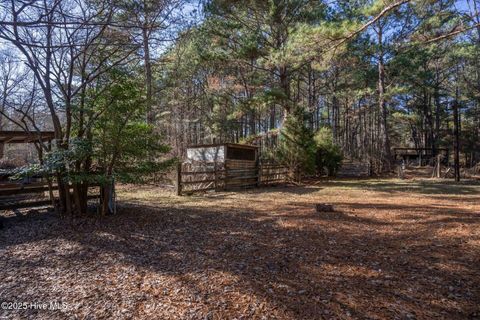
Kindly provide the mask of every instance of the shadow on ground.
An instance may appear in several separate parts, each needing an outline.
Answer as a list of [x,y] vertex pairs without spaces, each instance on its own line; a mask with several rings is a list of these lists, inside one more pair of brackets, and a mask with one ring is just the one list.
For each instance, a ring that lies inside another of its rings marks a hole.
[[448,195],[480,195],[480,183],[476,181],[468,181],[457,183],[452,183],[451,181],[421,180],[395,180],[391,181],[387,180],[367,179],[360,180],[332,180],[325,182],[324,187],[326,188],[330,187],[349,188],[361,189],[382,192],[404,192],[431,195],[437,195],[441,194]]
[[[275,216],[265,208],[251,209],[246,199],[234,208],[217,203],[209,209],[121,203],[118,216],[101,219],[78,219],[73,221],[47,220],[48,227],[31,231],[36,225],[12,226],[9,233],[0,237],[0,251],[12,246],[30,244],[48,240],[54,245],[58,239],[79,245],[80,249],[54,256],[28,260],[17,257],[2,258],[1,269],[34,270],[57,268],[61,273],[75,274],[75,266],[90,265],[93,272],[101,273],[96,288],[104,295],[113,295],[105,282],[108,276],[95,268],[105,254],[114,255],[117,264],[134,266],[140,273],[138,286],[142,286],[142,273],[174,277],[183,289],[180,300],[195,297],[194,303],[205,317],[222,318],[233,316],[258,317],[271,314],[281,318],[309,319],[326,318],[434,318],[465,319],[479,317],[480,285],[480,251],[467,241],[468,235],[440,236],[437,232],[457,223],[480,225],[480,216],[468,210],[429,206],[356,203],[334,203],[341,209],[337,212],[320,214],[315,212],[311,203],[299,202],[277,208]],[[358,183],[328,182],[327,186],[360,188],[365,186],[376,191],[406,191],[396,184],[367,181]],[[224,283],[217,277],[226,274],[229,289],[268,302],[262,309],[228,296]],[[16,287],[26,290],[32,285],[19,278],[13,283],[4,283],[0,288],[3,296]],[[364,213],[365,211],[396,211],[399,218],[383,220]],[[434,194],[459,189],[427,184],[419,192]],[[283,188],[260,191],[266,193],[278,190],[300,196],[318,188],[305,187],[287,191]],[[32,293],[32,297],[48,293],[49,280],[39,278],[40,291]],[[474,193],[466,185],[465,194]],[[163,299],[153,294],[150,299]],[[217,301],[226,301],[220,307]],[[30,232],[18,233],[27,228]],[[159,287],[158,291],[171,289]]]

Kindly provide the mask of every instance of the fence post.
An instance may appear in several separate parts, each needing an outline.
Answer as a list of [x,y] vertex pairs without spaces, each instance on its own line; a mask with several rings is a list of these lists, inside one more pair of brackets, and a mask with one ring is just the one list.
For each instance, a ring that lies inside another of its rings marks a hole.
[[227,186],[229,179],[228,181],[229,175],[228,170],[229,164],[227,159],[224,163],[224,174],[223,179],[224,177],[223,184],[223,191],[226,191],[228,188],[228,184]]
[[177,164],[177,168],[176,185],[176,190],[177,196],[181,196],[182,194],[182,164],[181,162]]
[[405,169],[405,160],[401,160],[403,161],[400,164],[399,162],[398,169],[398,175],[399,179],[405,179],[405,173],[404,175]]
[[437,161],[436,172],[436,178],[440,178],[441,176],[441,155],[439,154],[437,155],[437,159],[436,163]]
[[217,161],[215,161],[214,164],[214,189],[216,193],[218,190],[218,172]]
[[262,170],[260,161],[257,158],[256,165],[256,172],[257,178],[256,187],[260,187],[261,183],[261,176]]

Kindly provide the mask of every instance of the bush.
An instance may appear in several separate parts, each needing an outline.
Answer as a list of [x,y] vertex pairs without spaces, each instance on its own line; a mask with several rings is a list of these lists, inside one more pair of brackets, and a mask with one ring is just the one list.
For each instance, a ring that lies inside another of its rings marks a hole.
[[341,163],[343,159],[343,156],[339,147],[333,143],[331,128],[326,127],[322,127],[315,135],[314,140],[316,144],[316,155],[315,159],[316,165],[316,169],[317,173],[322,174],[326,172],[328,176],[335,176],[341,166]]
[[295,173],[294,180],[301,180],[302,176],[306,174],[313,174],[315,171],[315,159],[316,145],[312,133],[305,125],[305,115],[303,110],[299,109],[286,117],[280,137],[277,155],[281,163],[288,167],[292,173]]

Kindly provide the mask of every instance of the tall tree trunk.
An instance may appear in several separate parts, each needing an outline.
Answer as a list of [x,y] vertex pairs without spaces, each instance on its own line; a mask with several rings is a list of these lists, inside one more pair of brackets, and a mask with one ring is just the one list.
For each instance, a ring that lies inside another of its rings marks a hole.
[[257,134],[256,129],[256,121],[255,110],[252,110],[250,114],[249,121],[249,134],[252,135],[252,136]]
[[307,99],[308,103],[308,110],[310,114],[309,121],[309,125],[311,130],[313,131],[315,130],[315,126],[314,125],[315,121],[314,114],[315,116],[314,107],[314,90],[315,92],[314,85],[313,72],[311,68],[311,66],[309,66],[308,73],[308,95]]
[[270,109],[270,112],[269,129],[272,130],[276,128],[276,108],[274,104]]
[[390,169],[392,159],[389,133],[388,116],[388,112],[387,105],[385,99],[385,69],[384,60],[383,33],[383,27],[379,25],[377,33],[378,37],[379,48],[378,67],[378,99],[379,109],[381,116],[380,130],[382,135],[383,141],[383,151],[387,165],[387,169]]
[[[480,59],[477,58],[477,66],[476,70],[477,82],[477,93],[476,112],[477,124],[476,129],[476,133],[477,141],[480,141]],[[477,1],[473,1],[475,14],[477,25],[477,39],[476,43],[477,47],[477,55],[480,50],[480,9],[477,3]],[[477,156],[480,152],[480,150],[479,150],[476,155],[473,156],[476,158]],[[475,159],[475,162],[480,161],[480,159]]]
[[153,88],[152,69],[150,51],[148,31],[149,32],[148,26],[144,25],[142,29],[142,36],[144,55],[145,80],[146,90],[146,96],[147,118],[147,123],[153,124],[155,120],[155,113],[153,109]]
[[[7,91],[5,87],[2,94],[3,96],[0,113],[0,131],[4,129],[3,114],[3,113],[5,110]],[[4,154],[5,146],[3,142],[0,142],[0,158],[1,160],[4,156]],[[6,83],[5,86],[6,88]]]
[[460,180],[460,156],[459,158],[460,152],[459,132],[459,128],[460,122],[459,124],[458,95],[458,87],[456,90],[456,95],[455,100],[453,104],[454,129],[454,169],[455,181],[459,182]]
[[[439,146],[440,129],[441,123],[441,119],[440,115],[441,109],[439,86],[439,85],[438,81],[435,87],[434,93],[435,113],[435,129],[434,140],[432,144],[433,150],[433,156],[436,156],[437,150]],[[437,80],[438,78],[438,71],[437,73]]]
[[282,103],[284,121],[285,121],[287,116],[289,115],[291,111],[290,100],[290,84],[287,69],[286,67],[282,66],[283,67],[279,67],[279,72],[280,88],[283,90],[284,96]]
[[332,115],[333,127],[332,131],[334,140],[335,143],[339,143],[340,132],[339,121],[338,122],[339,116],[339,103],[340,103],[336,96],[334,96],[334,99],[335,103],[333,103],[332,108]]

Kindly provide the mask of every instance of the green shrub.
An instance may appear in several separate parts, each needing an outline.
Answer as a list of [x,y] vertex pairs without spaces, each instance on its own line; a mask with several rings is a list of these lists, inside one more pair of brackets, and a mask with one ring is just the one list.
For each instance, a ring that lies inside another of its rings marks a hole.
[[303,175],[313,174],[315,171],[315,159],[316,145],[312,133],[305,125],[305,115],[303,110],[299,109],[286,117],[279,141],[279,147],[277,153],[280,162],[287,166],[294,175],[294,180],[301,180]]
[[343,159],[343,156],[339,147],[333,143],[331,128],[326,127],[322,127],[315,135],[314,140],[316,144],[316,154],[315,158],[316,168],[317,173],[322,174],[327,173],[328,176],[335,176],[341,166],[341,163]]

